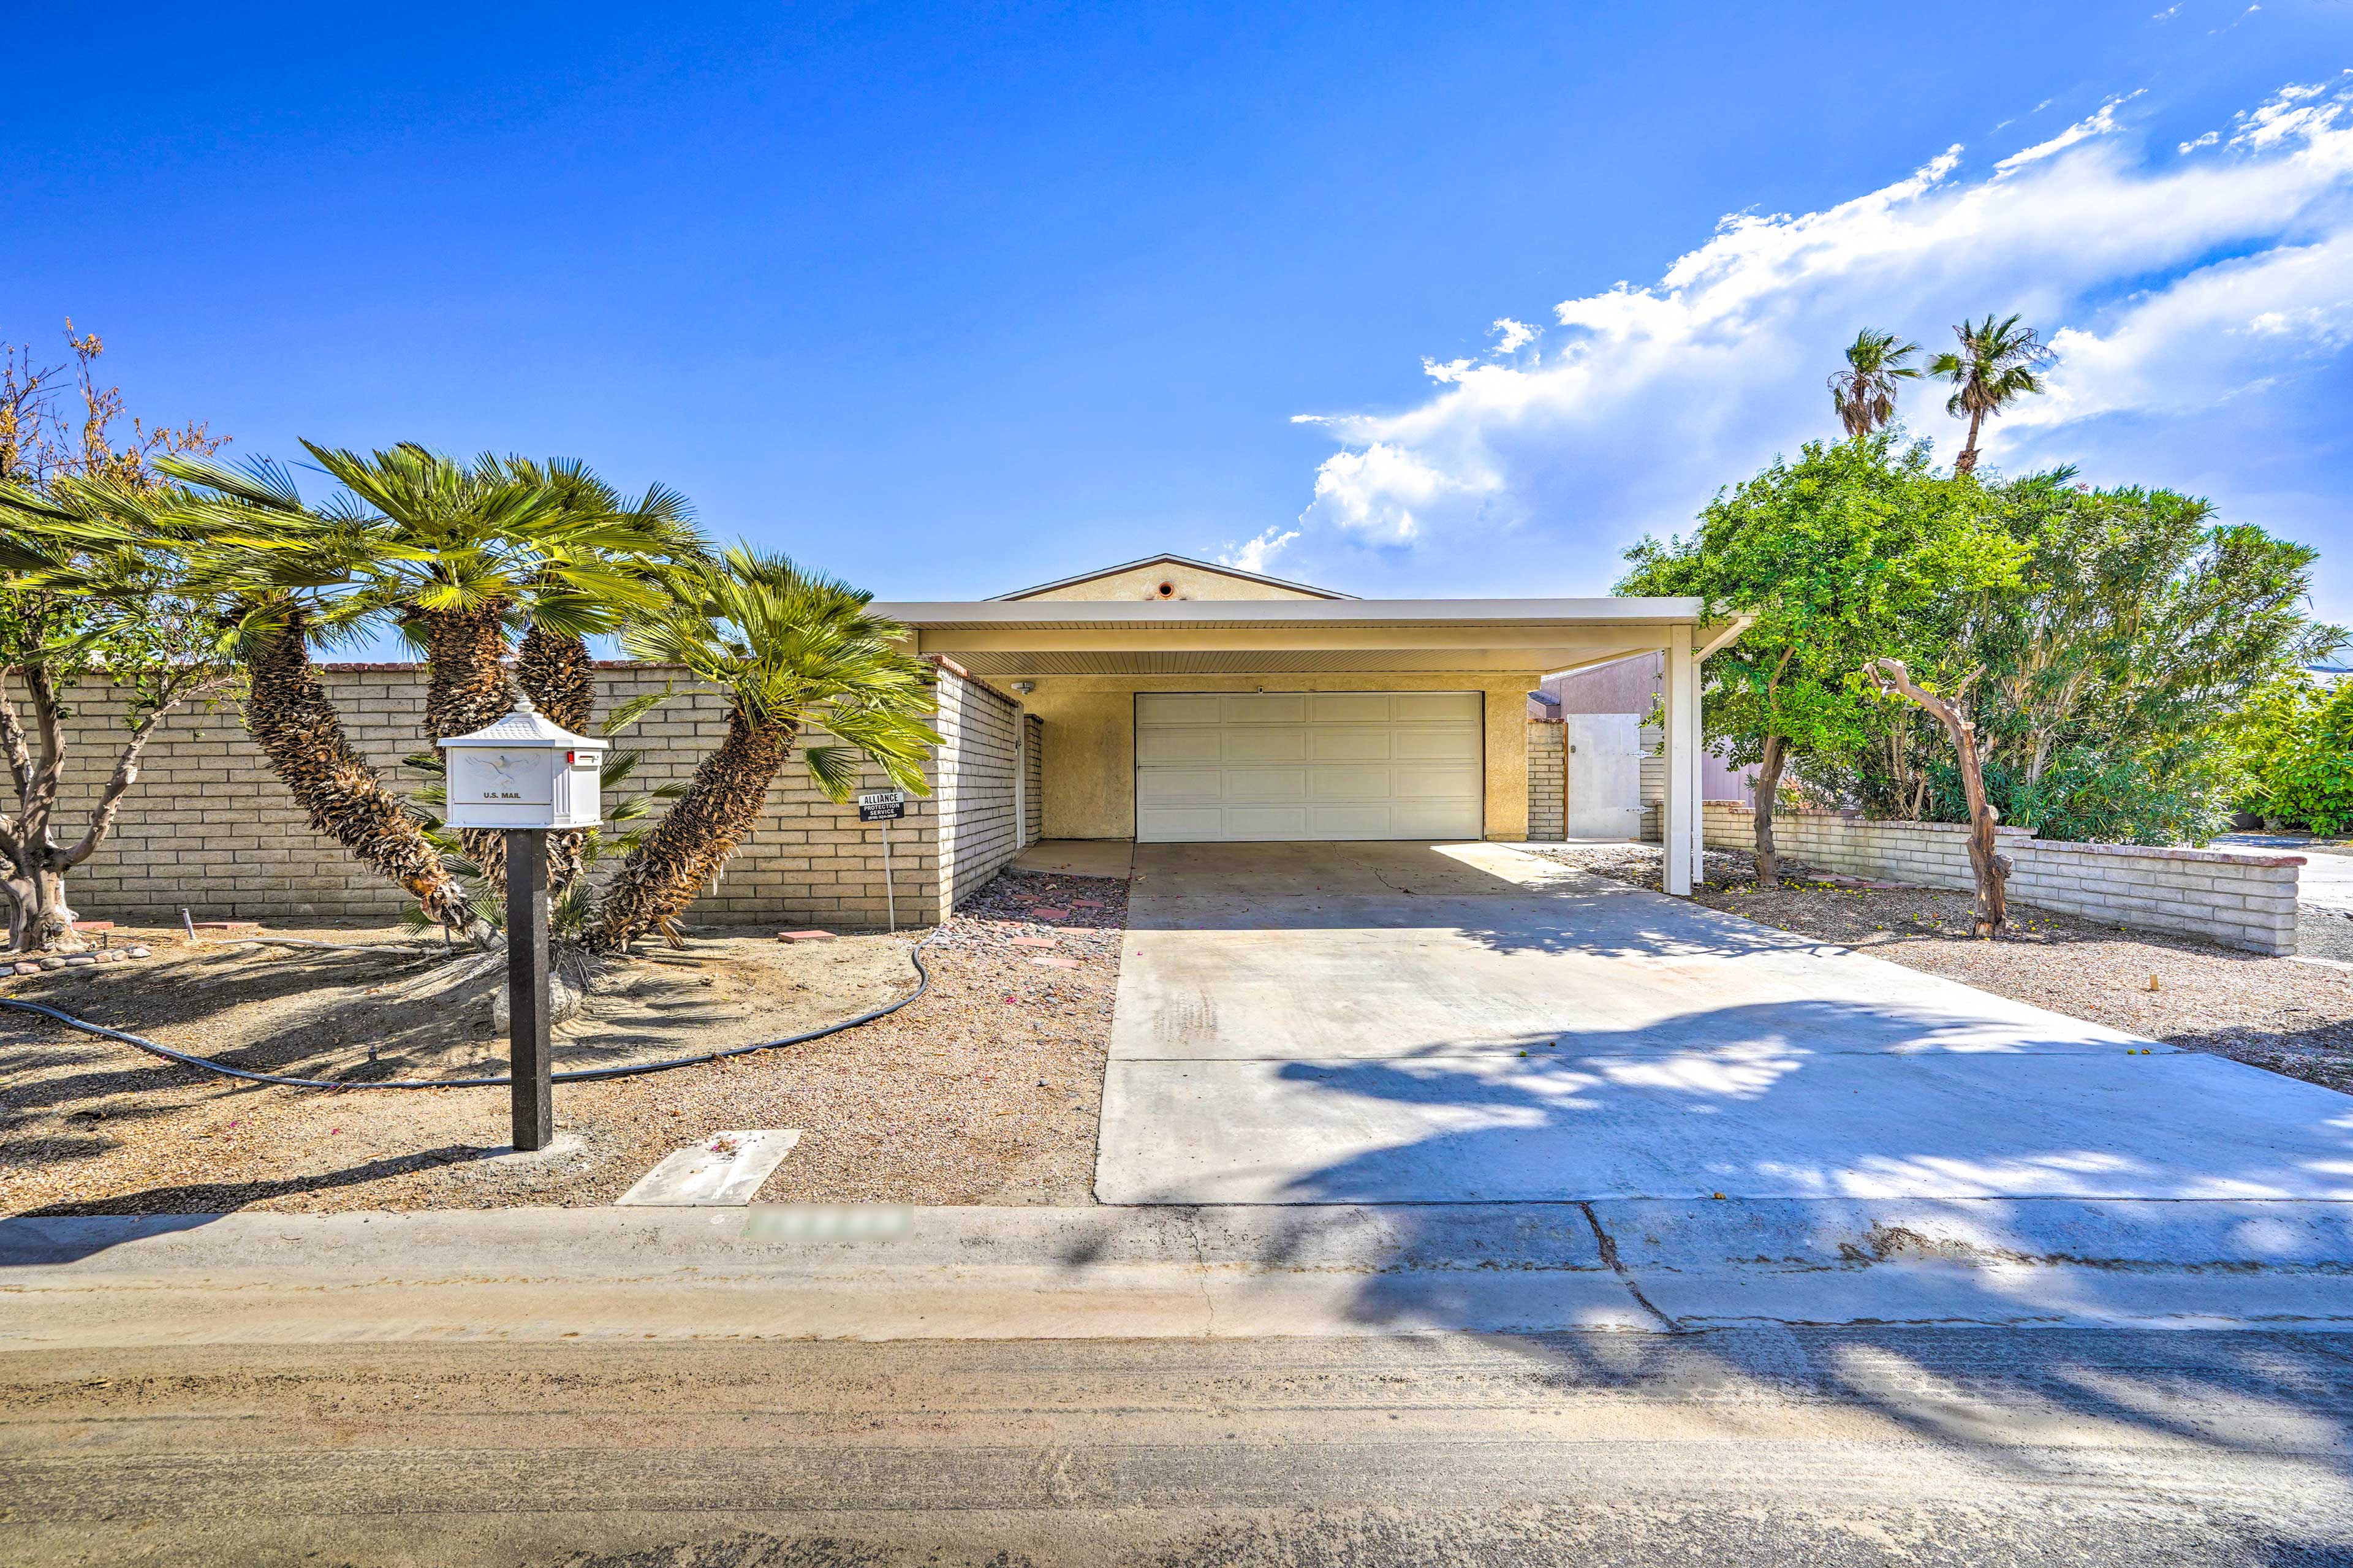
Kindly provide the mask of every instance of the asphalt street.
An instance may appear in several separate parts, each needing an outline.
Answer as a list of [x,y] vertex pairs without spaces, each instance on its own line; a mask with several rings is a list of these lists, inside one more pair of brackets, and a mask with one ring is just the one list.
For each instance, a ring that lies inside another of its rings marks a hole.
[[0,1358],[0,1561],[28,1564],[288,1564],[357,1568],[891,1568],[971,1564],[1315,1565],[1707,1563],[2296,1564],[2353,1562],[2347,1439],[2353,1398],[2353,1336],[2257,1331],[1766,1328],[1695,1334],[1450,1335],[1250,1340],[204,1346],[12,1352]]

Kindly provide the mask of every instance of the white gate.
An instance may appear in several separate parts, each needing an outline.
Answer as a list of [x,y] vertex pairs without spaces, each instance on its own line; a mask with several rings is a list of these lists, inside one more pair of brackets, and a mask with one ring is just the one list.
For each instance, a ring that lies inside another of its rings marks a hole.
[[1565,836],[1569,838],[1633,839],[1640,836],[1641,819],[1640,715],[1630,714],[1569,714],[1563,717],[1565,786]]

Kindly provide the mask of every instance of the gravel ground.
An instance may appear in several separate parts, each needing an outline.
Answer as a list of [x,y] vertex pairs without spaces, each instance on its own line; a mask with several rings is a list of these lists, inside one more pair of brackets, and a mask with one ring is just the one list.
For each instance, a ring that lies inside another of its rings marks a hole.
[[[2282,958],[2264,958],[2186,939],[2119,930],[2014,904],[2010,935],[1992,943],[1969,937],[1973,897],[1939,889],[1834,887],[1785,858],[1785,874],[1796,882],[1774,890],[1757,888],[1750,855],[1710,849],[1705,854],[1706,880],[1695,896],[1707,906],[2063,1013],[2353,1092],[2353,973]],[[1662,852],[1652,845],[1529,847],[1532,850],[1618,880],[1659,889]]]
[[[603,1205],[673,1150],[732,1129],[798,1128],[803,1139],[758,1195],[761,1201],[1039,1204],[1090,1203],[1096,1121],[1124,918],[1124,881],[1005,874],[957,914],[923,950],[933,987],[902,1011],[861,1029],[730,1061],[609,1082],[557,1086],[558,1145],[535,1155],[492,1157],[508,1142],[505,1088],[327,1092],[237,1084],[24,1015],[0,1011],[0,1214]],[[36,1000],[205,1056],[302,1076],[425,1076],[503,1067],[504,1041],[485,1036],[470,1003],[441,997],[458,1026],[427,1027],[413,963],[275,949],[187,951],[144,931],[155,958],[0,982],[0,994]],[[909,937],[845,936],[831,943],[782,944],[765,933],[700,939],[683,954],[652,952],[606,980],[588,1013],[557,1041],[558,1068],[657,1058],[799,1032],[907,992]],[[322,932],[348,942],[386,932]]]

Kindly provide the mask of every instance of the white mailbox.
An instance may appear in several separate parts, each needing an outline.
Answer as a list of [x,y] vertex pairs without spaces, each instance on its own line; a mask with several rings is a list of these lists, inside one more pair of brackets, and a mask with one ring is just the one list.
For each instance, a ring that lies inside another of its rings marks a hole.
[[566,732],[536,712],[527,698],[519,697],[514,710],[479,731],[445,739],[447,826],[466,828],[586,828],[598,825],[600,774],[608,742]]

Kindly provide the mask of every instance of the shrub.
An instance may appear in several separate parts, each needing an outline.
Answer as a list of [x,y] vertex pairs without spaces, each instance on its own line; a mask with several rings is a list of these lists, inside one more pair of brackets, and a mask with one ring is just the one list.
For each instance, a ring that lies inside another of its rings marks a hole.
[[2353,828],[2353,678],[2339,681],[2326,701],[2286,741],[2273,760],[2264,793],[2266,812],[2324,835]]
[[[2162,845],[2207,842],[2229,826],[2231,812],[2219,768],[2195,757],[2161,770],[2141,758],[2119,755],[2089,746],[2073,746],[2051,759],[2041,780],[2030,784],[2022,769],[2007,763],[1989,763],[1984,770],[1987,794],[2004,824],[2028,827],[2042,837],[2071,841]],[[1968,816],[1957,767],[1940,760],[1930,764],[1931,820],[1964,822]]]

